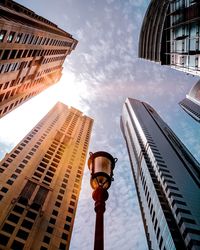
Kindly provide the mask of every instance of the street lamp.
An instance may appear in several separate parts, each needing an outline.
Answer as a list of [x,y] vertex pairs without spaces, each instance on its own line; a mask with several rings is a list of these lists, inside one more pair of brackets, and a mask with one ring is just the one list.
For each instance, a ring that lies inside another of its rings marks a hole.
[[88,166],[91,173],[90,184],[91,186],[94,190],[92,196],[95,202],[96,221],[95,232],[94,250],[102,250],[104,249],[103,216],[103,215],[105,211],[105,202],[108,198],[108,194],[107,190],[108,190],[111,184],[111,181],[113,181],[113,170],[117,161],[117,158],[113,158],[109,153],[101,151],[99,151],[94,153],[90,153],[90,156],[88,160]]

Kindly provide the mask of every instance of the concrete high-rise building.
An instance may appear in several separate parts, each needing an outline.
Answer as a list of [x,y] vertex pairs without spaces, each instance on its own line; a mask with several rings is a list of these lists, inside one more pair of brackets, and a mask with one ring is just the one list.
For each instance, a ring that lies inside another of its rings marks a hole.
[[187,94],[185,99],[184,99],[179,103],[182,108],[192,117],[197,121],[200,122],[200,81],[198,81],[192,88],[189,93],[188,96]]
[[197,250],[200,246],[200,211],[199,207],[200,195],[200,165],[189,152],[173,132],[149,104],[133,99],[127,99],[123,108],[123,112],[121,120],[121,128],[126,141],[136,188],[143,221],[148,244],[150,250],[181,250],[188,249]]
[[51,110],[10,153],[5,156],[0,163],[0,242],[0,249],[14,249],[18,250],[25,249],[41,249],[39,250],[69,249],[70,240],[80,191],[85,162],[93,121],[92,119],[84,115],[78,110],[74,108],[70,108],[61,103],[57,103]]
[[169,65],[173,68],[195,75],[200,75],[200,21],[200,2],[196,0],[176,0],[172,1],[168,0],[151,0],[151,1],[145,15],[140,35],[139,48],[139,57],[149,60],[157,62],[163,65]]
[[66,57],[71,51],[75,49],[77,42],[70,34],[57,27],[57,25],[38,15],[29,9],[11,0],[1,0],[0,5],[0,10],[1,14],[0,19],[0,91],[0,118],[26,101],[60,80],[62,74],[63,64]]

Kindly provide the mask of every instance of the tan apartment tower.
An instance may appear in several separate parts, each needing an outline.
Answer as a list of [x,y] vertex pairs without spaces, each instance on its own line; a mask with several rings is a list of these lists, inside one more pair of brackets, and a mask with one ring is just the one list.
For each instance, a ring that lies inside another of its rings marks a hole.
[[93,121],[92,119],[84,115],[78,110],[74,108],[70,108],[62,103],[57,103],[50,111],[25,137],[0,163],[0,242],[0,249],[13,249],[20,250],[24,249],[41,250],[69,249],[70,242],[77,204],[79,196],[86,157]]
[[71,51],[75,49],[77,42],[70,34],[60,29],[57,25],[42,17],[36,14],[31,10],[11,0],[0,0],[0,7],[0,77],[0,118],[8,113],[26,101],[60,80],[62,73],[62,66],[67,55],[69,55]]

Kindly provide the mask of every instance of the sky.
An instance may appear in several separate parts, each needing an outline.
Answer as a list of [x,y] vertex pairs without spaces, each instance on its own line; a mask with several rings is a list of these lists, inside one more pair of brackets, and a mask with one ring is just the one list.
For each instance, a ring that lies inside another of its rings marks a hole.
[[[109,198],[106,203],[105,222],[105,250],[129,250],[133,249],[142,250],[147,249],[142,222],[126,147],[120,129],[120,117],[123,104],[128,96],[147,102],[155,108],[160,115],[168,124],[196,158],[200,162],[200,133],[199,124],[190,117],[179,107],[178,103],[182,100],[199,78],[161,65],[138,58],[138,42],[140,29],[145,12],[149,4],[149,0],[56,0],[36,0],[32,1],[22,0],[17,0],[17,2],[31,9],[40,15],[50,20],[66,31],[73,35],[79,42],[76,49],[67,58],[64,65],[63,76],[59,83],[46,90],[0,120],[0,149],[1,156],[10,151],[54,105],[58,100],[68,105],[75,107],[94,119],[94,123],[89,151],[95,152],[101,150],[106,151],[119,159],[114,170],[114,180],[109,191]],[[76,216],[70,250],[93,250],[93,241],[95,221],[94,203],[91,197],[92,192],[89,182],[90,175],[86,165]]]

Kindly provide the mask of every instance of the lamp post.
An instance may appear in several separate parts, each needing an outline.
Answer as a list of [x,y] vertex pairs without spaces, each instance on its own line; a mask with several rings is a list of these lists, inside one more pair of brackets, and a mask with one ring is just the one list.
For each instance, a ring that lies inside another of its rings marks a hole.
[[103,219],[103,215],[105,211],[105,202],[108,198],[108,190],[111,184],[111,181],[113,181],[113,170],[117,161],[117,158],[113,158],[109,153],[101,151],[99,151],[94,153],[90,153],[90,156],[88,160],[88,166],[91,173],[90,184],[91,186],[94,190],[92,196],[95,202],[96,222],[95,231],[94,250],[103,250],[104,248],[104,234]]

